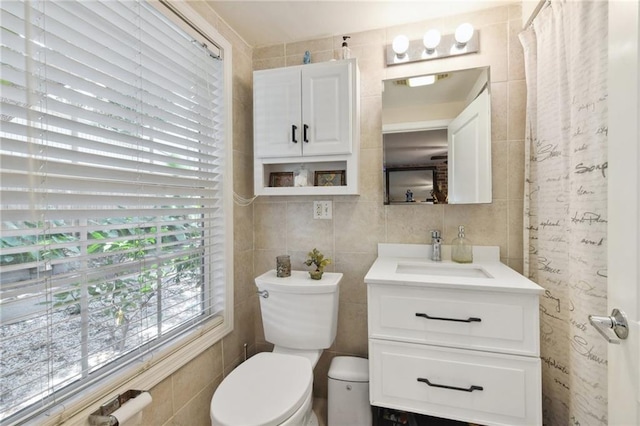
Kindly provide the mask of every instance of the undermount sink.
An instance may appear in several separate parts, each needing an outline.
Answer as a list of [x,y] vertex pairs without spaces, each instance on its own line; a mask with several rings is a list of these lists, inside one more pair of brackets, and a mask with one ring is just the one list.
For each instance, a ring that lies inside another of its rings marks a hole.
[[490,274],[485,271],[482,267],[470,264],[450,264],[418,262],[398,262],[396,269],[396,273],[402,274],[425,275],[429,275],[472,278],[493,278]]

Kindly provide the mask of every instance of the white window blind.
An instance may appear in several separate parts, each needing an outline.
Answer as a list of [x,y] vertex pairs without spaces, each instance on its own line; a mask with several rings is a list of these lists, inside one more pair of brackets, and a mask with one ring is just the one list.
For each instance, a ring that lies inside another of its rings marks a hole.
[[1,1],[1,35],[0,202],[1,206],[0,263],[0,351],[0,423],[37,414],[127,363],[144,356],[165,341],[223,312],[224,304],[225,222],[223,205],[224,145],[223,61],[143,1],[32,1]]

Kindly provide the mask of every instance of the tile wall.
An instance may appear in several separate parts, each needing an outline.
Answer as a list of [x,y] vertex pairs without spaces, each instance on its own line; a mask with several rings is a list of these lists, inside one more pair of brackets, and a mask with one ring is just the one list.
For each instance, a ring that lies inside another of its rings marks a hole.
[[[361,129],[360,196],[310,197],[259,197],[254,205],[254,270],[258,275],[274,267],[276,254],[291,254],[293,269],[308,269],[303,264],[307,252],[315,246],[335,261],[326,269],[345,273],[341,284],[338,335],[332,347],[324,353],[317,367],[314,388],[316,396],[326,397],[327,372],[331,358],[337,355],[367,356],[367,299],[363,277],[377,256],[377,243],[429,243],[431,229],[440,229],[446,244],[456,237],[458,225],[464,224],[468,238],[476,245],[499,245],[502,261],[518,271],[522,270],[523,254],[522,220],[523,206],[525,88],[522,50],[516,36],[522,25],[520,5],[495,8],[477,13],[352,34],[349,43],[353,57],[357,57],[361,74]],[[383,79],[442,72],[490,65],[492,106],[493,203],[484,205],[384,206],[382,180],[381,83]],[[389,67],[385,66],[384,49],[398,33],[406,34],[410,39],[420,39],[428,28],[439,28],[443,34],[454,33],[457,24],[470,21],[480,32],[480,53],[453,58]],[[313,63],[339,58],[342,33],[332,37],[255,48],[253,52],[253,70],[299,65],[306,50],[310,51]],[[313,220],[312,215],[313,200],[328,199],[333,200],[333,220]],[[264,341],[260,316],[256,311],[256,334],[258,350],[269,350],[269,344]]]
[[[499,245],[502,261],[521,272],[523,256],[522,228],[525,88],[522,51],[516,35],[522,26],[520,6],[507,6],[469,15],[462,15],[404,26],[351,34],[350,45],[353,57],[358,57],[361,76],[361,131],[360,196],[312,197],[259,197],[250,207],[234,206],[235,331],[152,389],[154,403],[143,412],[143,424],[166,425],[209,425],[209,404],[216,386],[243,358],[243,343],[248,342],[250,354],[271,348],[264,338],[253,278],[275,266],[275,256],[290,253],[294,269],[307,269],[302,263],[310,249],[316,247],[335,261],[327,270],[345,273],[341,284],[338,334],[335,342],[316,366],[315,396],[326,397],[326,376],[331,359],[338,355],[367,356],[367,309],[364,276],[376,257],[378,242],[428,243],[430,229],[441,229],[446,242],[455,238],[458,224],[465,224],[468,238],[477,245]],[[381,80],[388,78],[439,72],[487,65],[491,67],[492,121],[493,203],[489,205],[440,205],[415,207],[382,205]],[[223,22],[206,2],[192,0],[191,5],[233,44],[234,191],[246,198],[252,197],[252,70],[301,64],[304,51],[310,50],[313,63],[339,58],[342,34],[316,40],[251,48]],[[457,24],[469,21],[480,31],[481,49],[479,54],[387,68],[384,64],[384,47],[400,32],[412,39],[421,38],[426,28],[437,27],[444,33],[453,32]],[[312,219],[312,203],[319,198],[333,200],[333,220]]]

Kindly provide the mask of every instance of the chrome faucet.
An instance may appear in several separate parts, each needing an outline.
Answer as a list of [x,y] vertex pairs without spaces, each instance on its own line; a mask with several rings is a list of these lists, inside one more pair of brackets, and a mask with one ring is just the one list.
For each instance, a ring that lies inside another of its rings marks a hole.
[[441,261],[441,244],[442,240],[440,235],[440,231],[436,230],[432,230],[431,232],[432,240],[432,249],[431,260],[436,261]]

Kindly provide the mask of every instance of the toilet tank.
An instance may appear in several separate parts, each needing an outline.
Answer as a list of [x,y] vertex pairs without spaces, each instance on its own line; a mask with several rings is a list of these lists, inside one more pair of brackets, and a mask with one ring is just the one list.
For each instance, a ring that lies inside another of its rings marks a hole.
[[263,292],[259,296],[263,324],[266,341],[286,348],[310,350],[330,348],[335,338],[337,326],[338,300],[338,285],[342,278],[342,274],[325,272],[320,280],[312,280],[307,271],[291,271],[291,277],[278,278],[274,269],[254,279],[259,292]]

